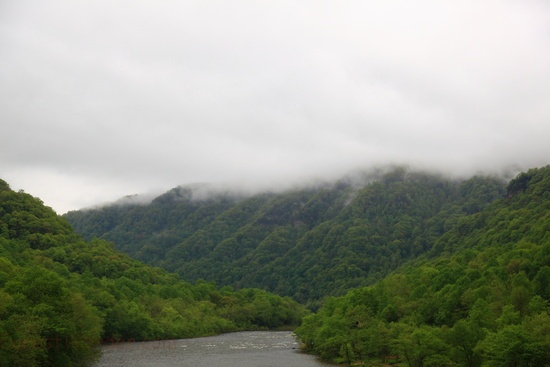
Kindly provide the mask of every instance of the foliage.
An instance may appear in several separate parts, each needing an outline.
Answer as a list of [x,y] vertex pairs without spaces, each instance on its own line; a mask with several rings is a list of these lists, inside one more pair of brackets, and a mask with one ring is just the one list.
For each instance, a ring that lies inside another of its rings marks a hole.
[[[112,339],[150,339],[188,337],[249,328],[272,327],[303,322],[295,331],[305,349],[338,363],[396,363],[409,366],[464,366],[473,367],[546,365],[550,357],[550,166],[523,172],[506,186],[499,179],[484,177],[456,180],[398,169],[383,173],[360,186],[354,181],[342,181],[337,185],[246,197],[223,193],[198,197],[193,189],[177,188],[145,205],[113,205],[98,209],[70,213],[65,217],[90,240],[86,242],[72,231],[69,223],[26,193],[14,193],[0,180],[0,365],[82,365],[93,359],[97,342]],[[173,270],[196,284],[184,282],[176,275],[143,264],[116,251],[108,240],[133,256]],[[304,317],[304,310],[293,299],[270,294],[268,289],[297,299],[319,310]]]
[[341,297],[329,299],[317,313],[305,317],[301,326],[295,331],[301,340],[305,349],[316,353],[326,359],[341,362],[365,360],[382,362],[386,355],[398,356],[402,366],[538,366],[547,365],[550,358],[550,315],[548,286],[550,279],[550,167],[530,170],[512,181],[506,197],[496,201],[479,212],[461,218],[436,240],[434,249],[372,286],[353,290]]
[[262,194],[246,197],[224,192],[201,195],[197,188],[178,187],[155,199],[149,204],[114,204],[100,208],[71,212],[65,216],[79,233],[90,239],[95,237],[112,241],[117,248],[142,261],[179,273],[185,280],[193,282],[202,279],[237,288],[257,287],[291,297],[314,308],[317,302],[328,295],[343,295],[347,289],[372,284],[407,261],[432,250],[434,241],[462,218],[478,212],[491,202],[505,194],[505,183],[497,178],[477,176],[467,180],[452,180],[437,175],[397,168],[370,174],[360,179],[344,179],[334,184],[293,190],[276,194]]
[[0,366],[85,366],[98,357],[98,345],[103,342],[193,337],[246,329],[259,329],[298,324],[305,310],[294,301],[257,289],[245,289],[234,291],[228,287],[219,289],[212,283],[202,282],[192,285],[161,269],[147,266],[115,250],[111,243],[97,239],[87,242],[74,232],[68,222],[43,205],[41,201],[23,192],[13,192],[7,183],[0,179]]

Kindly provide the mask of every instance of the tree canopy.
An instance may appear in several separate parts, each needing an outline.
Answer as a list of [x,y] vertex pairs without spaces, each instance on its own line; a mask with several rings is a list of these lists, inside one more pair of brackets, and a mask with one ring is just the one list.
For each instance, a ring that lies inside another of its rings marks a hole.
[[433,174],[396,168],[358,179],[342,180],[334,184],[293,190],[281,193],[261,194],[245,197],[226,192],[198,196],[192,187],[178,187],[146,204],[113,204],[101,208],[71,212],[65,216],[79,233],[90,239],[95,237],[112,241],[118,249],[139,260],[177,272],[186,280],[193,282],[202,279],[237,288],[256,287],[291,297],[314,308],[327,295],[341,295],[351,288],[373,284],[405,262],[432,250],[433,243],[461,218],[480,211],[491,202],[505,195],[505,181],[494,177],[475,176],[469,179],[455,180]]
[[[227,193],[198,197],[190,188],[176,188],[146,204],[112,205],[97,209],[73,212],[61,218],[31,195],[13,192],[5,181],[0,182],[0,366],[81,366],[97,357],[97,343],[113,340],[145,340],[199,336],[228,331],[301,324],[295,331],[304,349],[336,363],[397,364],[413,367],[448,366],[486,367],[497,366],[525,367],[546,365],[550,356],[550,166],[527,170],[506,184],[498,178],[478,176],[456,181],[435,175],[394,169],[362,183],[343,181],[333,185],[245,197]],[[179,273],[149,266],[118,251],[116,247],[135,257]],[[317,312],[308,314],[291,296]],[[75,233],[68,221],[88,239]]]
[[433,249],[372,286],[352,290],[342,297],[330,298],[317,313],[305,317],[302,324],[296,331],[305,349],[317,353],[326,359],[339,362],[372,361],[382,362],[389,356],[397,356],[403,365],[412,366],[546,366],[550,358],[550,287],[550,167],[529,170],[511,181],[506,198],[501,198],[479,212],[462,217],[435,241]]
[[272,328],[298,324],[305,309],[289,298],[250,288],[235,291],[229,287],[217,288],[213,283],[202,281],[193,285],[183,281],[175,274],[146,265],[115,250],[112,244],[104,240],[85,241],[81,236],[74,233],[69,223],[37,199],[26,193],[12,191],[7,183],[0,180],[0,366],[85,366],[98,356],[98,344],[125,341],[194,337],[240,330]]

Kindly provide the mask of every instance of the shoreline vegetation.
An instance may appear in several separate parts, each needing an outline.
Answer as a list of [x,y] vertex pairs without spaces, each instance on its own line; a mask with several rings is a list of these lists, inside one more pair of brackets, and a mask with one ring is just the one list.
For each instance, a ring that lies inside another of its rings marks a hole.
[[[531,366],[545,365],[550,358],[550,166],[524,171],[502,188],[495,180],[473,179],[445,191],[441,182],[429,187],[461,199],[450,203],[429,201],[433,192],[420,192],[430,178],[393,172],[359,192],[340,214],[322,218],[315,215],[313,202],[293,209],[290,226],[278,220],[289,213],[274,205],[247,228],[253,232],[238,232],[240,243],[252,244],[250,233],[260,236],[259,229],[273,229],[274,233],[259,241],[265,263],[277,263],[277,271],[304,278],[321,272],[317,282],[295,284],[310,310],[287,295],[282,296],[257,288],[218,286],[212,281],[185,282],[179,275],[142,263],[116,250],[114,244],[98,237],[87,240],[75,232],[67,220],[27,193],[12,191],[7,183],[0,179],[0,366],[88,366],[99,357],[99,345],[106,341],[166,341],[248,330],[293,330],[303,350],[340,365],[431,367],[460,366],[470,367]],[[312,259],[356,259],[329,270],[299,267]],[[291,240],[309,229],[300,210],[306,208],[313,219],[310,233],[295,244]],[[367,286],[353,283],[368,271],[370,263],[378,272]],[[291,269],[283,270],[284,258],[278,251],[296,255]],[[396,265],[382,277],[382,264]],[[400,356],[384,361],[381,356]]]
[[217,287],[211,282],[199,281],[193,284],[184,281],[178,276],[161,269],[145,265],[115,250],[110,242],[97,239],[86,241],[72,229],[69,223],[37,199],[23,192],[14,192],[5,181],[0,182],[0,366],[85,366],[97,359],[99,342],[107,340],[162,340],[197,337],[244,330],[266,329],[298,324],[306,312],[304,307],[288,297],[283,297],[258,289],[251,288],[235,290],[230,287]]
[[526,367],[547,365],[550,355],[550,166],[521,173],[508,184],[506,194],[481,211],[461,218],[440,237],[434,240],[432,251],[410,262],[374,285],[352,290],[343,296],[328,298],[317,313],[306,316],[295,331],[305,350],[316,354],[326,360],[349,365],[357,362],[372,363],[372,359],[384,355],[400,355],[401,365],[412,367],[473,366],[486,367],[509,366]]

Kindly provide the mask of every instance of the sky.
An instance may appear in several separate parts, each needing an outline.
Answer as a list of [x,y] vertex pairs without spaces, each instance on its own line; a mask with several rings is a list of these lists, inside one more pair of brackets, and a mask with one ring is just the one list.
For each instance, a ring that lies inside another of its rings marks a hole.
[[550,164],[550,2],[546,0],[417,0],[352,1],[304,0],[177,0],[0,0],[0,177],[14,189],[26,191],[61,213],[119,199],[123,195],[162,192],[179,185],[205,182],[255,190],[286,188],[307,182],[334,179],[355,170],[390,164],[401,164],[459,175],[516,171]]

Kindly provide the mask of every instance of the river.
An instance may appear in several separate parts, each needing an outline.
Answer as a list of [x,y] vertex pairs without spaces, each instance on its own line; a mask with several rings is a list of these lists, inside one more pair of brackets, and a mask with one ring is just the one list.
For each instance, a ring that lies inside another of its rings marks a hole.
[[102,346],[102,357],[93,367],[171,367],[175,366],[182,367],[310,367],[329,366],[313,356],[300,352],[297,344],[291,332],[256,331],[231,333],[216,336],[199,338],[148,342],[120,343],[114,343]]

